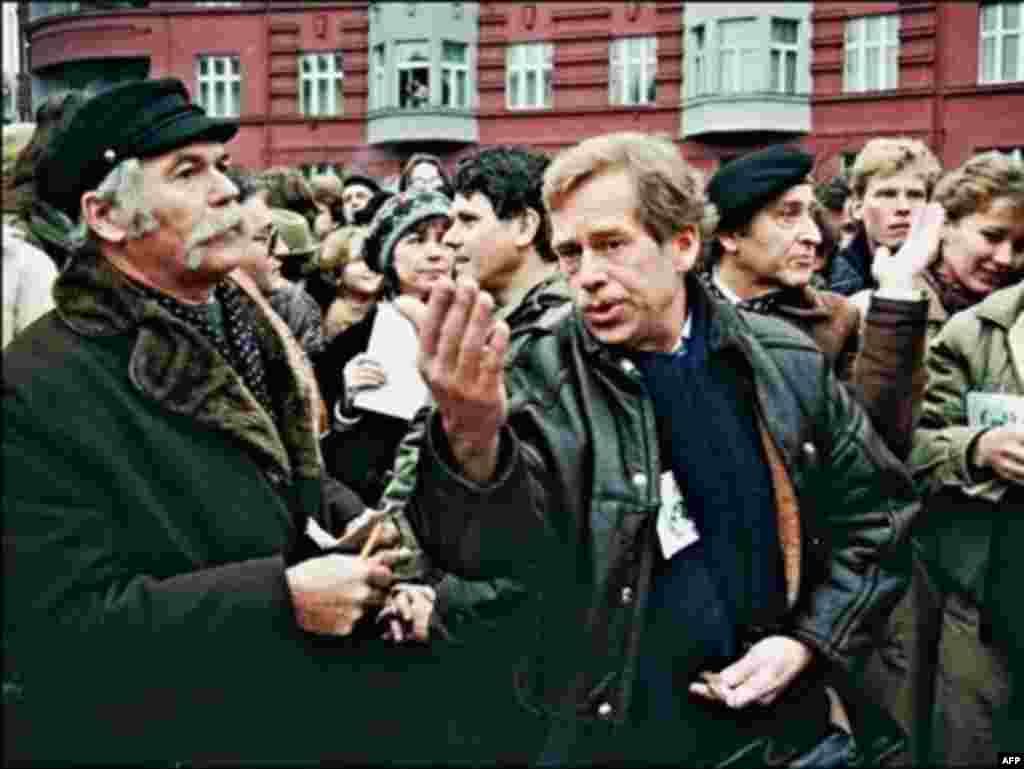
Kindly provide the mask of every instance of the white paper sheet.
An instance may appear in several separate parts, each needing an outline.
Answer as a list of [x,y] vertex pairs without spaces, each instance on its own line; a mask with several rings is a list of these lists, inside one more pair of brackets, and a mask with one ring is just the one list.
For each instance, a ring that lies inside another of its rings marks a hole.
[[1024,397],[1006,394],[970,391],[967,395],[966,401],[969,426],[992,427],[1006,424],[1020,426],[1024,426]]
[[413,325],[389,302],[381,302],[378,307],[366,354],[376,360],[383,368],[387,376],[387,383],[382,387],[361,392],[354,398],[354,406],[410,420],[419,408],[427,402],[428,390],[417,369],[418,340]]

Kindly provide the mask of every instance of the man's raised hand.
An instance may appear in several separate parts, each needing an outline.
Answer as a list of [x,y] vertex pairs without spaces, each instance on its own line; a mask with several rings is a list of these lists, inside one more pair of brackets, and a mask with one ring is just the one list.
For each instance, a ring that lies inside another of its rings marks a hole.
[[499,434],[507,416],[507,401],[503,373],[504,359],[509,337],[508,325],[494,317],[494,300],[470,278],[460,278],[456,284],[445,277],[434,284],[427,305],[409,296],[398,297],[396,307],[417,326],[419,341],[418,367],[435,400],[453,456],[467,479],[483,484],[491,479],[497,466]]

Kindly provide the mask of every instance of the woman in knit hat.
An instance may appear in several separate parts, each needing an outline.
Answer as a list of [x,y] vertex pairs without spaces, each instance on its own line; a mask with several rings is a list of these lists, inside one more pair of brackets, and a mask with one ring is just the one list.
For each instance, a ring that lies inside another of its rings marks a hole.
[[[381,364],[366,353],[380,302],[369,311],[364,319],[338,335],[316,362],[317,375],[326,401],[335,417],[333,431],[324,442],[324,455],[328,471],[359,493],[368,506],[375,506],[386,483],[399,443],[409,429],[409,420],[359,408],[353,401],[359,392],[381,387],[387,383],[388,374]],[[382,276],[382,293],[384,302],[405,294],[426,300],[433,285],[443,276],[452,274],[454,254],[442,241],[449,224],[447,213],[451,201],[438,192],[410,190],[388,199],[375,216],[361,245],[361,254],[370,268]],[[410,404],[410,413],[422,404]]]

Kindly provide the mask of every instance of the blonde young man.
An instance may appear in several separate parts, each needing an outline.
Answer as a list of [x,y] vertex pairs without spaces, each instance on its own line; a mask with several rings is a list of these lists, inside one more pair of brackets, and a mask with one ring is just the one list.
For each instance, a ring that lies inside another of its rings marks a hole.
[[875,289],[878,285],[872,271],[875,251],[880,246],[885,246],[894,254],[908,237],[913,215],[926,204],[942,169],[931,150],[922,141],[903,138],[877,138],[868,142],[858,155],[851,173],[852,213],[861,225],[853,240],[837,254],[830,279],[830,290],[848,297],[864,289]]
[[707,223],[702,181],[668,139],[628,132],[590,138],[556,158],[545,175],[545,203],[551,214],[554,249],[576,305],[533,329],[504,367],[508,325],[495,320],[493,300],[469,279],[438,282],[428,304],[404,301],[404,310],[417,321],[421,342],[420,369],[436,398],[409,516],[426,550],[443,566],[468,576],[507,576],[521,580],[541,595],[537,627],[524,674],[518,679],[523,701],[546,718],[550,732],[540,763],[550,765],[602,762],[717,763],[768,754],[792,760],[823,744],[848,758],[849,738],[831,727],[823,678],[850,667],[869,640],[868,628],[882,617],[905,586],[904,561],[896,547],[916,506],[906,473],[873,431],[864,412],[852,402],[811,340],[784,323],[712,302],[691,272]]

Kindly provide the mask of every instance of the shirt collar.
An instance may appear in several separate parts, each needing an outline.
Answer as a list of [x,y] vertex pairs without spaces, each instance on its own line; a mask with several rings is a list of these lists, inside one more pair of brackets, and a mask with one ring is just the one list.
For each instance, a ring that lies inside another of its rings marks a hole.
[[736,305],[740,304],[743,300],[722,281],[719,276],[720,272],[720,266],[716,265],[712,272],[711,278],[715,286],[721,293],[731,304]]

